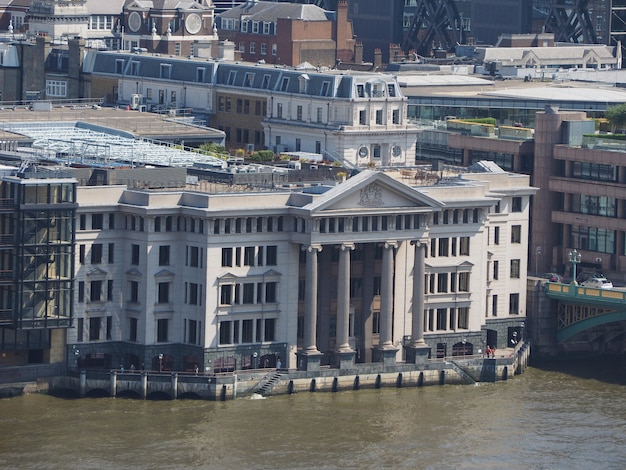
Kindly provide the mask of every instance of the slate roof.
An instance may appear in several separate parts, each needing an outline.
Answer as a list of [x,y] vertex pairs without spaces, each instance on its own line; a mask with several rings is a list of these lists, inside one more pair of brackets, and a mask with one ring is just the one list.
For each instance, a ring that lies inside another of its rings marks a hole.
[[244,16],[246,20],[256,21],[275,22],[280,18],[287,18],[308,21],[325,21],[329,20],[329,13],[316,5],[308,4],[282,3],[257,1],[245,3],[230,9],[218,15],[223,18],[231,18],[238,19]]

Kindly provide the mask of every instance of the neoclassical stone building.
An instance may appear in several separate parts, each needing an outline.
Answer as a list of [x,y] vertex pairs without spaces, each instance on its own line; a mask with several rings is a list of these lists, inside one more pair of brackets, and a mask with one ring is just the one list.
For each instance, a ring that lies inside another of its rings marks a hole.
[[225,370],[273,366],[280,360],[283,367],[314,370],[324,364],[347,369],[352,363],[415,361],[445,356],[477,353],[486,344],[505,346],[513,334],[523,334],[529,197],[535,193],[527,178],[487,167],[489,172],[469,173],[428,186],[412,187],[422,175],[404,172],[405,183],[383,172],[365,171],[334,187],[317,186],[264,193],[209,194],[189,191],[146,191],[107,186],[78,187],[73,329],[68,330],[68,362],[87,367],[141,367],[166,370]]

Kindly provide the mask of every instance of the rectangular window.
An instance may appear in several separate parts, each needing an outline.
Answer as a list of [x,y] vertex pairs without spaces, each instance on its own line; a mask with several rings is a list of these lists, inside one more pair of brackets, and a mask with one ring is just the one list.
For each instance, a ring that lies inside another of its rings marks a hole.
[[92,214],[91,219],[91,226],[92,230],[101,230],[104,228],[103,225],[103,214]]
[[458,274],[459,284],[458,292],[469,292],[470,285],[469,287],[470,273],[468,272],[463,272]]
[[139,283],[136,281],[129,281],[130,291],[130,302],[133,303],[138,303],[139,301]]
[[113,264],[114,262],[114,252],[115,244],[113,243],[109,243],[108,248],[108,262],[109,264]]
[[383,124],[383,111],[381,110],[376,110],[375,114],[375,118],[376,124],[380,125]]
[[469,256],[470,254],[470,238],[468,237],[462,237],[460,238],[459,249],[459,254],[462,256]]
[[137,342],[138,332],[138,322],[137,318],[130,318],[129,321],[129,341]]
[[157,342],[167,342],[168,340],[168,319],[158,319],[157,322]]
[[438,240],[438,256],[445,257],[449,256],[449,239],[447,238],[441,238],[439,239]]
[[275,341],[276,336],[275,335],[275,319],[267,319],[265,320],[264,329],[264,341],[268,342],[271,341]]
[[494,244],[497,245],[499,244],[500,232],[500,227],[496,226],[495,228],[494,226]]
[[113,280],[108,280],[107,283],[107,301],[113,301]]
[[78,284],[78,302],[82,303],[85,299],[85,282],[83,281],[79,281]]
[[460,329],[468,329],[469,327],[469,307],[461,307],[457,309],[458,314],[457,317],[457,327]]
[[517,293],[512,293],[514,294],[510,294],[509,305],[509,314],[515,315],[519,314],[519,294]]
[[102,281],[98,280],[96,281],[91,281],[90,284],[90,301],[93,302],[100,302],[102,298]]
[[254,302],[254,290],[255,284],[253,283],[244,283],[243,286],[243,296],[242,303],[245,304],[253,304]]
[[102,244],[93,244],[91,247],[91,264],[102,264],[103,248]]
[[521,243],[521,225],[515,225],[511,227],[511,243],[515,243],[517,244]]
[[133,244],[131,248],[131,265],[139,265],[139,259],[140,255],[139,250],[139,245],[135,244]]
[[300,105],[298,105],[296,109],[297,113],[297,118],[295,118],[299,121],[302,121],[303,119],[303,107]]
[[372,317],[372,334],[379,334],[380,332],[380,312],[373,312]]
[[495,260],[494,259],[493,266],[493,279],[496,280],[499,278],[499,261]]
[[59,97],[63,98],[67,96],[67,81],[53,80],[46,80],[46,97]]
[[520,260],[518,259],[513,259],[512,261],[511,259],[510,272],[510,277],[513,278],[520,278]]
[[265,303],[276,303],[277,301],[276,295],[277,293],[277,283],[275,282],[267,282],[265,286]]
[[522,212],[522,198],[520,197],[513,197],[512,200],[512,212]]
[[89,341],[96,341],[100,340],[101,324],[102,320],[101,317],[94,317],[89,319]]
[[232,303],[232,299],[233,285],[227,284],[228,285],[224,285],[220,286],[220,304],[223,305],[231,305]]
[[158,285],[157,302],[160,304],[165,304],[169,303],[169,290],[170,284],[167,282],[159,282]]
[[112,338],[112,316],[107,316],[106,319],[106,332],[105,336],[106,340],[111,340]]
[[219,344],[231,344],[231,340],[232,322],[230,321],[223,321],[219,323]]
[[159,247],[159,266],[169,266],[170,262],[170,246],[168,245],[164,245]]
[[445,308],[438,308],[436,311],[436,329],[439,330],[446,330],[447,328],[447,309]]
[[437,292],[441,293],[445,293],[448,292],[448,274],[446,273],[439,273],[437,276]]
[[498,297],[497,295],[493,295],[492,298],[492,316],[496,317],[497,315],[497,311]]
[[253,331],[254,321],[250,319],[246,320],[242,320],[242,343],[252,343],[253,341]]
[[196,344],[197,342],[197,326],[198,322],[195,320],[189,320],[188,323],[189,326],[188,331],[187,342],[191,344]]
[[255,266],[255,247],[253,246],[251,247],[245,247],[244,250],[244,266]]

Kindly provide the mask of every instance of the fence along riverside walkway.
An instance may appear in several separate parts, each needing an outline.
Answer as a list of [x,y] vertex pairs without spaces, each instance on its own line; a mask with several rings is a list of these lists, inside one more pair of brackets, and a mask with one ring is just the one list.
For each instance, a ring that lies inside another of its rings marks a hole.
[[349,370],[324,367],[315,372],[280,369],[255,369],[208,375],[180,372],[164,373],[156,371],[86,370],[71,370],[65,376],[49,379],[49,390],[54,393],[71,391],[82,397],[95,395],[104,396],[123,396],[147,399],[166,399],[189,398],[212,400],[227,400],[254,394],[275,395],[302,392],[354,390],[365,388],[398,387],[475,383],[479,381],[492,381],[506,380],[523,371],[528,361],[530,345],[521,341],[516,347],[499,350],[496,358],[486,358],[481,355],[428,360],[425,364],[398,363],[391,365],[382,363],[356,364]]

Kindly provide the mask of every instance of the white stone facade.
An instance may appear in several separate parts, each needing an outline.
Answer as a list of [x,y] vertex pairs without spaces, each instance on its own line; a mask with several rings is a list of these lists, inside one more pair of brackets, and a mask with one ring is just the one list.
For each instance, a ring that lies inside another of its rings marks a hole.
[[[150,368],[160,353],[169,358],[168,369],[185,370],[197,362],[203,368],[225,366],[231,359],[235,368],[265,366],[253,360],[280,357],[284,367],[301,367],[300,354],[320,355],[322,363],[333,363],[338,352],[351,355],[356,362],[378,361],[383,353],[397,361],[404,360],[404,347],[418,340],[435,355],[441,344],[448,343],[447,355],[456,353],[463,338],[473,353],[482,347],[481,338],[493,319],[515,327],[524,317],[529,198],[534,192],[525,177],[508,174],[471,174],[447,184],[414,189],[382,172],[366,171],[324,192],[319,189],[266,193],[209,194],[186,192],[145,192],[116,187],[80,187],[78,200],[74,329],[69,330],[68,344],[81,350],[133,357]],[[495,280],[492,268],[496,260],[500,267]],[[421,262],[416,247],[425,251]],[[494,239],[495,226],[499,231],[499,240]]]

